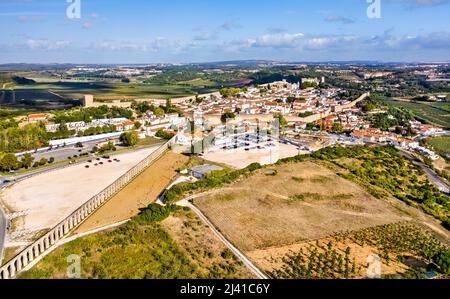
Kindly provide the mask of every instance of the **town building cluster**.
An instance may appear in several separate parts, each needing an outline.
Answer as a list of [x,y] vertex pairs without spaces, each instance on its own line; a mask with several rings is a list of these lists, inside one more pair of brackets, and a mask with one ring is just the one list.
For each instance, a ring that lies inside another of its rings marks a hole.
[[[278,114],[297,116],[302,113],[313,114],[324,112],[334,106],[347,105],[350,101],[340,97],[341,89],[335,88],[325,89],[307,88],[302,90],[300,82],[292,84],[284,80],[254,87],[252,87],[233,96],[226,97],[216,96],[206,99],[193,109],[190,110],[206,114],[217,115],[229,112],[250,115],[266,115],[280,113]],[[314,79],[308,79],[308,82],[319,83],[325,79]]]
[[[323,78],[306,78],[297,83],[290,83],[284,80],[242,89],[227,95],[216,93],[198,97],[194,100],[188,99],[181,101],[176,101],[173,105],[186,114],[193,116],[195,128],[200,128],[205,125],[203,116],[221,116],[228,112],[238,115],[254,116],[255,120],[264,115],[280,115],[285,116],[293,132],[303,132],[311,128],[311,123],[316,130],[332,132],[350,132],[350,139],[356,142],[390,144],[416,151],[433,160],[439,159],[437,155],[428,149],[421,147],[417,139],[407,138],[390,130],[386,132],[371,127],[370,118],[355,104],[369,94],[362,95],[358,100],[345,98],[345,90],[331,87],[323,88],[320,84],[326,82]],[[133,130],[138,131],[141,138],[156,136],[160,130],[175,136],[174,141],[179,144],[188,146],[203,140],[208,136],[212,137],[211,143],[216,146],[228,146],[234,142],[229,135],[223,134],[227,129],[226,125],[218,125],[209,130],[192,130],[189,117],[181,116],[177,113],[156,116],[152,111],[147,111],[143,116],[132,120],[124,118],[98,119],[87,122],[74,122],[65,124],[69,130],[84,131],[94,127],[115,126],[115,132],[123,132]],[[445,133],[442,129],[416,121],[410,121],[410,127],[415,135],[423,137],[434,136]],[[239,132],[243,134],[254,134],[255,127],[270,126],[270,122],[262,122],[244,121],[240,123]],[[28,122],[47,121],[47,116],[43,114],[33,114],[28,116]],[[60,124],[46,124],[47,132],[57,132],[60,128]],[[366,77],[374,78],[391,75],[387,73],[369,73]],[[157,106],[161,103],[152,103]]]

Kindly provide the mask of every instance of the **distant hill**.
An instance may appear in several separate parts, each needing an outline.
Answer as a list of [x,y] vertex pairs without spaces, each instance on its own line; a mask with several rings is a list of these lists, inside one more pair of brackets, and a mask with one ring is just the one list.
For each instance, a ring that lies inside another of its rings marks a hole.
[[31,85],[37,83],[34,80],[23,77],[13,76],[12,79],[13,82],[19,85]]
[[0,90],[6,84],[27,85],[31,85],[36,83],[34,80],[23,77],[15,76],[8,74],[0,74]]

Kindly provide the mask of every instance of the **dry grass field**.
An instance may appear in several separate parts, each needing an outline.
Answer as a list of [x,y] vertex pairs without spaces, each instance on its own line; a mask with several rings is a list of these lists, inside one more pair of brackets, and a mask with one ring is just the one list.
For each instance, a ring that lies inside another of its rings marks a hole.
[[180,247],[187,251],[192,263],[197,267],[199,272],[206,277],[210,273],[210,278],[219,278],[224,276],[219,273],[228,272],[224,277],[236,279],[250,279],[254,277],[246,268],[234,255],[192,211],[187,212],[177,213],[163,221],[162,225],[169,234]]
[[84,237],[65,244],[54,251],[47,256],[29,271],[21,274],[19,278],[30,279],[67,279],[67,257],[74,254],[81,256],[81,279],[190,279],[253,278],[247,270],[237,259],[211,232],[193,212],[181,209],[176,211],[170,216],[161,222],[143,221],[129,222],[119,228]]
[[231,241],[241,249],[247,252],[275,247],[285,246],[307,241],[325,238],[331,235],[351,230],[352,231],[399,221],[408,218],[384,201],[376,199],[370,195],[359,186],[340,177],[330,170],[314,163],[308,161],[300,163],[274,167],[275,175],[269,175],[265,169],[250,177],[237,182],[221,190],[194,200],[194,202]]

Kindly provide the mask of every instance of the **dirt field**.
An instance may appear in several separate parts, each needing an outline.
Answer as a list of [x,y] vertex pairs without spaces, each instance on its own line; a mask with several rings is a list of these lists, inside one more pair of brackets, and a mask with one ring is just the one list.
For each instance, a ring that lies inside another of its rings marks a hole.
[[138,214],[141,208],[147,207],[151,203],[155,201],[160,194],[170,182],[177,174],[176,170],[188,161],[188,157],[170,152],[168,152],[145,171],[91,216],[77,229],[75,233],[81,233],[122,221],[130,218]]
[[433,165],[437,170],[447,172],[445,173],[450,174],[450,164],[446,162],[443,158],[441,158],[433,162]]
[[[164,220],[162,224],[179,246],[188,252],[192,262],[197,265],[198,269],[205,275],[209,273],[214,273],[211,278],[221,278],[225,277],[231,279],[249,279],[254,278],[243,265],[239,263],[231,252],[228,252],[227,248],[199,218],[194,213],[190,212],[183,212]],[[220,274],[230,266],[234,268],[234,273]]]
[[399,211],[391,207],[388,203],[374,198],[358,186],[337,176],[331,171],[312,162],[305,162],[295,164],[273,167],[277,172],[275,176],[267,175],[266,170],[262,170],[257,174],[211,194],[197,199],[194,202],[233,243],[246,252],[275,246],[278,247],[327,237],[333,234],[349,230],[358,230],[363,228],[395,222],[405,218]]
[[278,144],[278,146],[271,149],[266,148],[261,150],[257,149],[247,151],[243,148],[232,150],[224,150],[218,149],[213,152],[204,153],[204,159],[211,161],[228,165],[238,169],[244,168],[251,164],[256,162],[262,165],[274,164],[280,159],[308,153],[304,151],[299,151],[294,145]]
[[[105,188],[147,156],[158,148],[154,147],[129,153],[122,154],[115,156],[121,162],[114,162],[110,163],[102,158],[104,164],[96,167],[93,164],[85,163],[62,169],[42,174],[20,182],[3,191],[0,195],[3,204],[8,208],[9,212],[27,211],[27,215],[19,218],[14,223],[14,229],[22,231],[32,233],[53,227],[93,196]],[[87,164],[91,165],[89,169],[85,168]]]

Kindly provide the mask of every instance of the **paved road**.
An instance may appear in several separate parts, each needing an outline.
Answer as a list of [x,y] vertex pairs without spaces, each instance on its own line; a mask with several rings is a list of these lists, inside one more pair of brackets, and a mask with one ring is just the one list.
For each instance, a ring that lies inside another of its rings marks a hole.
[[436,173],[425,164],[409,152],[403,149],[399,148],[397,148],[402,154],[411,160],[416,165],[421,166],[427,175],[429,179],[439,190],[448,195],[450,195],[450,186],[448,186],[444,180],[439,177]]
[[7,217],[6,219],[6,216],[0,208],[0,265],[2,265],[3,255],[3,250],[6,239]]
[[[106,141],[106,140],[100,140],[88,142],[83,142],[83,148],[78,148],[74,146],[67,146],[63,148],[59,148],[36,153],[31,155],[35,158],[34,161],[35,162],[39,161],[42,157],[48,159],[52,157],[54,158],[56,162],[68,160],[68,157],[72,157],[75,155],[79,155],[82,153],[90,153],[93,147],[94,147],[99,143]],[[117,145],[118,150],[119,149],[124,147],[120,145]]]
[[188,207],[206,224],[207,224],[212,231],[243,263],[258,279],[269,279],[269,277],[254,265],[245,255],[230,242],[226,238],[222,233],[221,234],[212,223],[197,207],[190,203],[188,199],[185,199],[177,203],[177,204],[181,206]]

